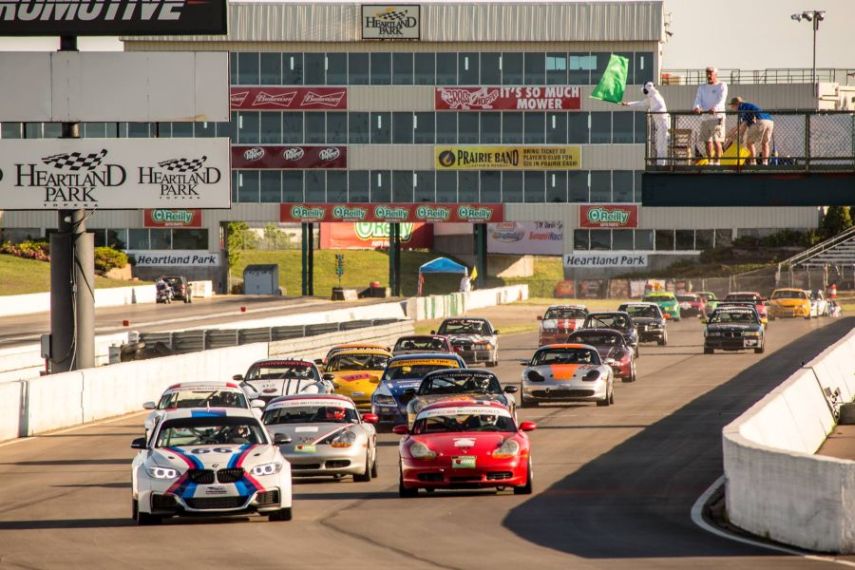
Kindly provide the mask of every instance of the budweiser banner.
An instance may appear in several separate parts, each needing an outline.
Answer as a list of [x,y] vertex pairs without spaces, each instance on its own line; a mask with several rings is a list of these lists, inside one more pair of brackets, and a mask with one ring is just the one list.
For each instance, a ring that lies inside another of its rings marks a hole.
[[202,209],[143,209],[143,227],[148,228],[202,228]]
[[6,210],[109,209],[164,208],[229,208],[231,195],[229,148],[229,138],[198,138],[189,143],[185,140],[153,138],[93,139],[50,139],[0,140],[0,206]]
[[437,87],[435,91],[435,110],[580,110],[580,88],[576,86],[525,86],[523,87]]
[[[355,223],[320,223],[320,249],[366,249],[389,248],[390,223],[382,222],[359,222]],[[400,224],[401,238],[401,246],[405,249],[429,249],[433,247],[433,224],[406,222]]]
[[435,146],[435,166],[437,170],[556,170],[580,169],[580,146]]
[[580,205],[579,210],[579,227],[584,228],[638,228],[638,205],[591,204],[589,205]]
[[326,110],[347,109],[347,87],[280,87],[270,86],[256,87],[232,86],[230,93],[230,105],[232,110]]
[[282,203],[280,207],[280,222],[460,222],[479,223],[500,222],[504,221],[504,204],[400,203],[370,204],[362,203],[344,203],[340,204],[320,203]]
[[334,169],[347,167],[347,147],[341,146],[232,146],[232,167],[242,169]]

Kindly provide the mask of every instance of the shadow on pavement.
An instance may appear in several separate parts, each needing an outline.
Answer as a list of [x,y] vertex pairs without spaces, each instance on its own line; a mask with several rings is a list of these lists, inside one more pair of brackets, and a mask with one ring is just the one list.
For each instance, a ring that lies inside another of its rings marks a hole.
[[119,459],[84,459],[62,460],[47,460],[0,463],[0,465],[35,466],[62,466],[85,465],[118,465],[129,466],[130,459],[125,458]]
[[[502,523],[505,527],[532,543],[585,558],[651,558],[735,555],[771,555],[767,552],[713,536],[697,528],[690,520],[690,510],[694,502],[722,472],[721,429],[779,384],[806,361],[840,338],[855,326],[855,317],[836,321],[821,329],[801,337],[665,418],[657,422],[511,511]],[[537,493],[537,460],[535,456],[535,489]]]

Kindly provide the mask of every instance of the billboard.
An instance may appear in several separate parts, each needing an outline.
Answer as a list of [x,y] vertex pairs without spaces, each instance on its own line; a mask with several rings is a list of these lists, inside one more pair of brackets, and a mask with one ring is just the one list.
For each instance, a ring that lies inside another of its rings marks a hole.
[[542,255],[554,255],[558,256],[563,254],[564,231],[563,222],[506,222],[488,225],[487,242],[488,252],[521,255],[527,254]]
[[484,223],[504,221],[504,204],[402,203],[369,204],[365,203],[282,203],[280,207],[280,222],[457,222]]
[[564,268],[629,268],[646,267],[648,264],[648,255],[645,253],[639,253],[632,251],[575,251],[564,256]]
[[161,209],[143,209],[143,228],[202,228],[202,209]]
[[435,169],[442,170],[555,170],[580,169],[581,155],[580,147],[576,145],[546,146],[514,146],[510,145],[496,146],[443,146],[435,146]]
[[227,0],[0,0],[0,36],[111,36],[134,35],[221,35],[227,33]]
[[46,139],[0,140],[0,202],[4,210],[115,209],[190,207],[197,208],[230,208],[230,183],[229,138],[193,139],[192,144],[180,139],[141,139]]
[[85,52],[27,53],[5,52],[0,60],[0,77],[7,78],[0,82],[0,121],[53,122],[179,122],[228,121],[230,117],[227,97],[229,90],[228,52]]
[[347,87],[277,87],[273,86],[255,87],[241,87],[231,87],[230,96],[231,110],[326,110],[347,109]]
[[580,110],[580,88],[576,86],[555,86],[493,87],[436,87],[435,92],[435,110]]
[[[382,222],[360,222],[356,223],[320,223],[320,249],[373,249],[389,247],[389,240],[390,224]],[[401,246],[405,249],[429,249],[433,247],[433,224],[406,222],[400,224],[401,236]]]
[[220,256],[219,252],[210,252],[202,250],[198,251],[194,250],[129,250],[126,253],[133,258],[133,265],[140,267],[165,266],[200,267],[216,267],[220,265]]
[[347,146],[308,146],[296,145],[294,146],[235,146],[231,147],[232,163],[233,168],[250,169],[333,169],[347,167]]
[[409,39],[420,40],[420,6],[411,4],[395,5],[361,5],[361,21],[362,39],[390,39],[394,40]]
[[638,228],[638,206],[634,204],[630,205],[604,204],[588,204],[579,206],[579,227],[584,228]]

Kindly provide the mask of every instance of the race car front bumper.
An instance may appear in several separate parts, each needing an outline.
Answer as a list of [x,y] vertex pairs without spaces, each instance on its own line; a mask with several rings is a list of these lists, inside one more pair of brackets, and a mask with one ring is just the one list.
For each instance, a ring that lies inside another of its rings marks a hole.
[[334,476],[359,475],[365,473],[366,463],[365,447],[355,445],[350,448],[340,449],[331,449],[322,453],[293,453],[285,455],[291,465],[292,477],[319,476]]
[[402,459],[401,469],[403,484],[406,488],[444,489],[468,489],[522,486],[526,484],[528,457],[518,456],[510,459],[500,460],[489,458],[476,458],[476,468],[456,468],[452,466],[453,457],[438,458],[434,460],[424,460]]
[[522,399],[532,401],[580,401],[584,402],[602,400],[607,397],[608,389],[607,379],[600,379],[592,381],[578,380],[574,379],[569,381],[550,381],[536,382],[524,381],[522,389]]
[[379,420],[378,424],[385,425],[398,425],[407,423],[407,414],[406,407],[400,407],[396,404],[379,404],[376,402],[372,402],[371,412],[378,416]]
[[760,337],[738,337],[734,338],[718,337],[707,337],[705,341],[705,348],[723,350],[741,350],[758,348],[762,346]]
[[497,355],[497,350],[493,349],[478,349],[474,348],[468,350],[464,349],[460,350],[455,349],[455,352],[468,364],[475,364],[481,362],[495,362],[498,360]]
[[664,337],[665,331],[664,327],[654,328],[649,325],[638,326],[637,330],[639,338],[639,342],[651,342],[658,341]]

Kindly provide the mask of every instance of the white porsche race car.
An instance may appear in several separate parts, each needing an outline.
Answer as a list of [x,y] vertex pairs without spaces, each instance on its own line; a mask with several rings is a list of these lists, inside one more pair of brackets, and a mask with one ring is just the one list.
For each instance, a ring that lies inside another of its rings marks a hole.
[[140,438],[133,441],[132,448],[141,450],[132,462],[132,516],[139,525],[157,524],[167,517],[189,515],[210,515],[221,516],[254,513],[268,516],[270,520],[290,520],[292,516],[292,497],[290,465],[280,452],[278,442],[271,439],[265,428],[250,410],[234,409],[182,409],[166,412],[156,427],[150,441]]

